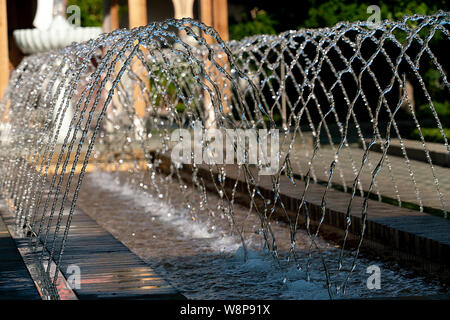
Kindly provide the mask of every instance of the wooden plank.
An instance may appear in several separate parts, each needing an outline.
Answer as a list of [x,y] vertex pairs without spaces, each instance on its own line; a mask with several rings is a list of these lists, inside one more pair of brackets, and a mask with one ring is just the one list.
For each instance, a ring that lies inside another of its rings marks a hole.
[[[81,287],[72,289],[78,299],[186,299],[157,274],[140,258],[79,208],[75,208],[70,229],[64,250],[64,254],[59,269],[63,276],[67,279],[71,276],[69,266],[75,265],[80,268]],[[0,256],[2,263],[0,267],[0,287],[5,288],[4,292],[0,291],[0,298],[6,294],[11,294],[11,290],[24,287],[22,276],[12,277],[10,270],[12,267],[15,271],[17,262],[21,257],[16,248],[11,250],[10,245],[6,246],[9,251],[5,254],[5,243],[0,237]],[[54,260],[59,256],[68,215],[63,215],[61,222],[61,228],[56,236],[57,241],[53,242],[56,215],[51,226],[46,247],[48,253],[54,244]],[[15,217],[10,213],[2,213],[7,224],[14,225]],[[22,238],[17,240],[19,248],[29,248],[28,238]],[[12,265],[4,262],[12,259],[7,258],[13,253],[17,256]],[[27,292],[13,294],[13,298],[20,297],[27,299],[28,296],[22,297]],[[45,217],[44,222],[44,229],[48,225],[49,217]],[[9,282],[9,286],[2,286],[5,281]],[[0,235],[6,234],[1,231],[0,224]],[[25,266],[22,261],[23,267],[27,270]],[[64,212],[68,212],[68,207]]]
[[[128,0],[129,22],[129,29],[147,25],[147,11],[146,0]],[[137,84],[134,89],[133,96],[134,104],[137,115],[144,118],[146,106],[144,98],[140,88]],[[136,58],[134,57],[132,67],[134,73],[143,78],[143,81],[147,81],[148,77],[145,73],[141,62]],[[141,47],[140,49],[144,51],[145,55],[145,48]]]
[[0,100],[8,84],[9,78],[9,61],[8,40],[8,35],[7,12],[7,4],[6,0],[0,0]]
[[[161,278],[142,260],[112,235],[106,231],[78,207],[74,215],[60,270],[66,278],[71,275],[66,273],[70,264],[79,265],[81,272],[81,288],[73,290],[79,299],[183,299],[185,298]],[[57,238],[57,243],[60,243],[61,237]],[[58,244],[56,252],[60,250]]]
[[[214,26],[213,25],[213,17],[212,0],[201,0],[200,5],[200,16],[201,22],[210,27]],[[207,43],[213,43],[214,39],[210,36],[203,32],[203,36],[206,40]]]

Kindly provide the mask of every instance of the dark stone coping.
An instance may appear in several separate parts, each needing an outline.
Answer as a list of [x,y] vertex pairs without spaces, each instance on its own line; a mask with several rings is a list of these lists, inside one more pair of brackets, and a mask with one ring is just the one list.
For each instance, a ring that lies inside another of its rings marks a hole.
[[[446,282],[450,276],[450,220],[420,212],[387,204],[373,200],[368,200],[368,215],[362,248],[382,257],[395,259],[421,271],[438,273]],[[351,194],[333,189],[327,190],[325,216],[319,232],[324,238],[341,243],[346,226],[345,218]],[[280,176],[280,197],[287,210],[288,218],[277,206],[272,218],[285,221],[295,219],[301,200],[304,188],[304,181],[297,181],[297,185],[293,185],[286,176]],[[239,173],[236,165],[226,165],[225,191],[230,197],[233,186],[237,183],[235,201],[244,205],[248,205],[251,199],[247,190],[247,185],[243,173]],[[305,197],[309,211],[311,222],[311,229],[313,233],[322,215],[320,208],[323,195],[326,189],[324,186],[311,182]],[[364,198],[356,196],[353,201],[351,215],[351,225],[349,229],[349,236],[346,247],[355,247],[359,241],[362,221],[362,207]],[[217,170],[206,165],[198,165],[198,176],[203,179],[206,188],[213,192],[218,192],[212,180],[218,181]],[[270,176],[261,176],[258,186],[265,199],[275,199]],[[170,173],[170,156],[153,153],[154,157],[161,160],[160,169],[163,173]],[[184,164],[180,171],[180,175],[187,183],[191,183],[192,166]],[[299,224],[305,225],[304,210],[299,216]],[[262,200],[255,196],[255,202],[261,209],[263,205]],[[254,177],[259,177],[254,167],[250,168]]]

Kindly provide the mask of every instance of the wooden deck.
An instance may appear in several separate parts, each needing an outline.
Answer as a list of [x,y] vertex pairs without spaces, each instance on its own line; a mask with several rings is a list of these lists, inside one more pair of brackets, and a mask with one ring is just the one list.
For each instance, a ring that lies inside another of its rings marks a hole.
[[[139,299],[152,300],[186,299],[164,280],[157,275],[147,264],[124,245],[101,227],[89,216],[77,208],[74,214],[60,270],[66,279],[70,276],[67,272],[70,265],[79,266],[81,273],[80,289],[73,288],[73,291],[78,299]],[[26,268],[16,247],[10,246],[8,250],[1,250],[0,255],[2,262],[0,266],[0,298],[7,294],[14,298],[25,299],[34,298],[39,299],[40,297],[36,290],[34,296],[29,288],[33,282],[30,276],[25,275]],[[2,212],[7,224],[13,224],[13,216]],[[4,257],[9,259],[14,263],[3,264]],[[62,231],[56,243],[61,244]],[[26,241],[19,241],[22,245],[26,247]],[[2,285],[4,281],[8,286]],[[63,220],[64,224],[67,216]]]

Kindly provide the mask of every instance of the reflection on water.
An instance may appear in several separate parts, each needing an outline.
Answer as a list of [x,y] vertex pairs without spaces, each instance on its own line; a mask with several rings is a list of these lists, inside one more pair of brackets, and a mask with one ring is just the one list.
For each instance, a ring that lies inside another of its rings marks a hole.
[[[151,265],[154,270],[167,280],[184,295],[192,299],[329,299],[328,292],[324,277],[324,271],[318,250],[313,248],[308,282],[305,266],[308,259],[309,239],[305,231],[298,235],[297,242],[298,264],[287,260],[290,243],[282,240],[289,239],[288,226],[281,222],[273,222],[272,227],[275,234],[280,255],[280,264],[268,253],[264,251],[264,241],[260,232],[259,219],[247,209],[236,205],[234,212],[239,226],[243,226],[243,234],[248,250],[248,260],[244,261],[244,250],[238,237],[232,229],[229,218],[221,213],[219,197],[209,194],[206,204],[196,191],[187,187],[190,203],[195,205],[196,216],[182,206],[180,185],[164,175],[157,177],[165,188],[156,192],[150,188],[144,191],[133,187],[127,173],[115,174],[97,171],[88,175],[78,204],[103,226],[132,250]],[[425,296],[445,293],[449,290],[435,280],[424,278],[390,263],[369,260],[362,256],[350,278],[346,294],[336,296],[340,298],[411,296],[416,295]],[[336,266],[340,250],[332,243],[319,239],[318,245],[328,266]],[[381,290],[369,290],[366,286],[367,277],[366,268],[374,264],[381,267]],[[329,270],[335,284],[346,276],[346,272],[339,273],[335,270]],[[343,268],[351,266],[351,252],[347,252]]]

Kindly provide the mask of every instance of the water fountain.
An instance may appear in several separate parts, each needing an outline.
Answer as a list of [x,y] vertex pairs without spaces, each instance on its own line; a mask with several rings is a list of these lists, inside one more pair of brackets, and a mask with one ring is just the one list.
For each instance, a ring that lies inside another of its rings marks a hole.
[[[449,92],[445,62],[431,47],[432,39],[448,40],[449,14],[441,12],[431,16],[412,16],[398,22],[385,21],[374,28],[365,22],[339,24],[332,28],[286,32],[276,36],[257,36],[238,41],[223,42],[213,29],[191,19],[169,20],[130,30],[117,30],[81,44],[73,44],[63,49],[26,57],[13,74],[0,106],[9,129],[2,131],[1,160],[1,190],[15,216],[18,230],[29,236],[29,244],[36,256],[42,286],[50,298],[57,298],[56,285],[57,273],[51,271],[51,261],[60,266],[78,202],[83,202],[82,185],[86,174],[92,190],[117,192],[120,186],[127,186],[126,196],[149,210],[163,222],[172,223],[175,211],[183,211],[183,220],[176,225],[180,234],[196,237],[186,229],[209,215],[227,222],[234,239],[238,239],[243,260],[251,260],[256,250],[250,240],[257,236],[264,250],[282,270],[290,263],[306,277],[297,281],[306,286],[320,274],[328,297],[341,297],[349,283],[365,236],[373,197],[381,202],[390,195],[400,207],[404,205],[403,180],[399,183],[395,172],[402,166],[414,191],[414,201],[419,212],[425,208],[421,187],[402,140],[399,114],[409,117],[418,130],[428,162],[426,166],[438,204],[436,210],[447,217],[445,198],[449,186],[442,184],[429,154],[418,117],[406,90],[408,81],[414,83],[416,94],[423,96],[444,141],[446,152],[450,152],[442,121],[436,111],[434,97],[423,76],[424,65],[438,72],[444,91]],[[255,140],[260,157],[256,163],[249,163],[252,154],[246,151],[245,139],[233,139],[226,151],[242,149],[243,163],[195,163],[197,147],[202,154],[211,154],[213,140],[203,133],[184,164],[170,160],[177,128],[192,134],[198,124],[204,130],[269,130],[266,136],[256,135]],[[319,236],[323,223],[335,219],[342,229],[339,249],[330,254]],[[258,175],[271,164],[265,144],[275,145],[274,135],[279,133],[278,169],[269,175]],[[393,137],[400,139],[404,155],[399,166],[387,153]],[[343,216],[331,217],[338,201],[345,207]],[[67,111],[72,106],[73,111],[68,128],[62,128]],[[286,222],[285,231],[279,231],[274,219]],[[381,154],[370,151],[374,145],[380,145]],[[212,231],[226,226],[210,225]],[[65,139],[58,141],[61,130]],[[250,220],[254,230],[245,225]],[[363,149],[353,147],[359,142]]]
[[[102,27],[82,27],[73,25],[68,22],[66,18],[66,0],[39,0],[38,3],[36,15],[33,22],[35,29],[24,29],[14,30],[13,35],[16,42],[21,51],[25,54],[35,54],[63,48],[74,42],[83,42],[98,37],[102,32]],[[62,126],[62,133],[58,139],[61,144],[64,140],[63,133],[67,132],[70,120],[73,115],[72,108],[70,105],[66,118],[64,118]],[[60,100],[64,97],[59,97]]]

